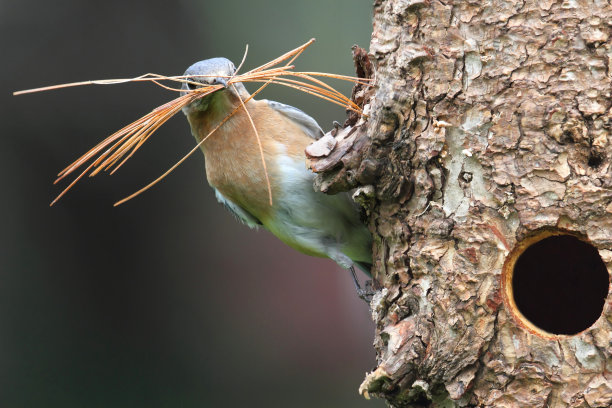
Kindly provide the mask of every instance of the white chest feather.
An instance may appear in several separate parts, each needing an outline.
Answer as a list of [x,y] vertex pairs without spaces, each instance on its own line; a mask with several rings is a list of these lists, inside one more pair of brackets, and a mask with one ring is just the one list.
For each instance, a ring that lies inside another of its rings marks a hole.
[[330,257],[345,268],[352,264],[351,259],[364,262],[370,262],[369,256],[370,234],[360,220],[358,212],[353,203],[347,194],[327,195],[313,190],[314,174],[306,168],[304,159],[296,159],[280,153],[276,162],[280,174],[281,194],[276,199],[273,219],[265,226],[280,239],[289,245],[307,254]]

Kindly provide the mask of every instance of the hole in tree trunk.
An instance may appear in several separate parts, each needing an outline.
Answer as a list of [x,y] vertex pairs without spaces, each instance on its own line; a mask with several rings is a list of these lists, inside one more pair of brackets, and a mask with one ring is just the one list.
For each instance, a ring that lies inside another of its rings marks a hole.
[[598,167],[602,164],[604,159],[603,155],[595,153],[591,153],[591,154],[588,159],[588,165],[591,167]]
[[510,256],[504,269],[506,292],[513,313],[528,328],[539,334],[568,335],[576,334],[587,329],[600,317],[608,294],[610,278],[606,267],[594,246],[575,236],[548,231],[544,234],[525,240]]

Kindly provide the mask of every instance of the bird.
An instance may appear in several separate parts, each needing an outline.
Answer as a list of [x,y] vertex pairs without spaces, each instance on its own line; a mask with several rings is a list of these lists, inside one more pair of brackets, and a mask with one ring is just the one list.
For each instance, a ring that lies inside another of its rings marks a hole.
[[[354,266],[360,267],[369,277],[372,264],[372,235],[361,219],[358,206],[346,192],[330,195],[315,191],[313,186],[314,174],[306,165],[305,149],[309,144],[323,136],[323,131],[315,120],[298,108],[275,101],[250,99],[250,94],[241,82],[227,82],[236,72],[234,64],[226,58],[212,58],[197,62],[188,68],[183,76],[190,80],[182,84],[182,95],[194,90],[200,86],[221,85],[220,89],[190,103],[182,109],[189,123],[192,134],[199,143],[234,109],[240,108],[201,145],[207,179],[217,198],[236,218],[251,228],[263,228],[294,249],[311,256],[329,258],[351,273],[359,296],[368,302],[371,296],[371,291],[362,289],[356,276]],[[260,149],[253,125],[256,129],[261,145]],[[264,170],[261,151],[266,165]],[[269,180],[270,192],[266,176]]]

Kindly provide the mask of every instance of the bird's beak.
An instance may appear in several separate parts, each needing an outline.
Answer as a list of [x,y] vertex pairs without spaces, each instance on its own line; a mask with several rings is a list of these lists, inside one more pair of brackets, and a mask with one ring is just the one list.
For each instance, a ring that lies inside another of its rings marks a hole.
[[226,79],[221,77],[219,77],[215,78],[215,84],[220,84],[227,88],[227,83]]

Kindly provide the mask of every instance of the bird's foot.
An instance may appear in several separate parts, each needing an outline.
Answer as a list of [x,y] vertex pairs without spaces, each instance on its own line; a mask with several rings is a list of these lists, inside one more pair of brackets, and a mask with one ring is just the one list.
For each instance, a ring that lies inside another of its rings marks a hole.
[[367,280],[365,283],[365,288],[358,288],[357,291],[358,296],[367,303],[370,304],[373,297],[375,293],[372,287],[372,280]]
[[355,270],[352,265],[349,269],[351,273],[355,286],[358,296],[367,303],[370,304],[375,292],[374,291],[372,285],[372,280],[367,280],[365,283],[365,289],[361,287],[361,286],[357,278]]

